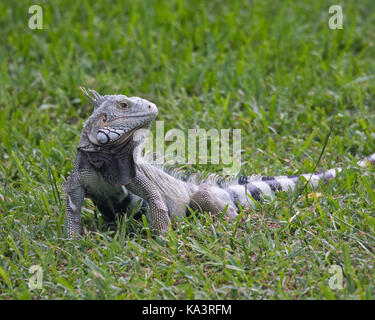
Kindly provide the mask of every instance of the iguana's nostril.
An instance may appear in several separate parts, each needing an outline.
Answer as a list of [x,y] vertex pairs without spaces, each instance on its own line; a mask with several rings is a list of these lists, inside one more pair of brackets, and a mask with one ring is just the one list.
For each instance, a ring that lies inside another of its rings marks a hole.
[[151,109],[151,105],[148,105],[148,109]]

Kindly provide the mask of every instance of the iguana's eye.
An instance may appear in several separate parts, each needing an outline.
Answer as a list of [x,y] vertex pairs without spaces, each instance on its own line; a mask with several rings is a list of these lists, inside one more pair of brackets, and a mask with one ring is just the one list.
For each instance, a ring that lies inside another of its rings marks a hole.
[[128,103],[124,101],[117,103],[117,106],[121,109],[126,110],[130,108],[128,107],[130,107]]

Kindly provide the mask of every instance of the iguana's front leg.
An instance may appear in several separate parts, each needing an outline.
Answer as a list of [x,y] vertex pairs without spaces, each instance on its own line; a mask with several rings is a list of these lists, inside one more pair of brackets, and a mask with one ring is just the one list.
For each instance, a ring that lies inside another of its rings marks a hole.
[[220,214],[227,206],[226,215],[231,221],[237,217],[237,210],[232,206],[226,203],[220,199],[210,190],[209,186],[205,184],[198,185],[198,189],[191,197],[189,205],[193,210],[197,210],[201,209],[203,211],[209,212],[215,215]]
[[142,173],[137,172],[137,176],[133,178],[130,183],[126,185],[126,188],[132,192],[145,200],[148,204],[150,208],[151,217],[151,221],[154,228],[160,233],[165,233],[169,231],[170,227],[170,220],[167,207],[161,195],[146,177]]
[[85,190],[80,184],[78,180],[77,173],[73,172],[68,178],[63,187],[66,195],[66,217],[65,224],[66,222],[67,235],[69,239],[73,239],[74,237],[78,237],[81,233],[81,209],[85,196]]

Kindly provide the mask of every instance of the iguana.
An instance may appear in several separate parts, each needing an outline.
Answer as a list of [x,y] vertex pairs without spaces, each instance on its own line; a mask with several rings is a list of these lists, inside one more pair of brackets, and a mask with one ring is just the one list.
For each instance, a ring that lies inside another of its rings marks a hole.
[[[135,160],[136,149],[141,142],[134,138],[138,129],[148,129],[159,112],[154,103],[138,97],[128,97],[124,95],[101,95],[93,90],[81,88],[83,92],[93,103],[94,109],[91,115],[84,124],[78,148],[74,169],[62,186],[66,195],[66,225],[68,237],[72,238],[81,234],[81,208],[85,197],[91,198],[101,213],[109,219],[113,219],[122,212],[134,210],[139,202],[142,202],[141,208],[149,210],[153,227],[161,234],[169,230],[171,220],[186,213],[188,207],[194,210],[200,209],[213,214],[225,213],[229,219],[235,219],[240,206],[245,209],[253,205],[253,200],[260,200],[263,194],[272,198],[277,192],[293,190],[299,178],[304,175],[315,188],[321,179],[328,180],[335,177],[341,168],[332,169],[319,173],[294,176],[263,177],[241,176],[225,179],[212,175],[200,179],[195,176],[188,177],[179,171],[167,169],[154,164]],[[375,154],[357,163],[361,167],[375,163]]]

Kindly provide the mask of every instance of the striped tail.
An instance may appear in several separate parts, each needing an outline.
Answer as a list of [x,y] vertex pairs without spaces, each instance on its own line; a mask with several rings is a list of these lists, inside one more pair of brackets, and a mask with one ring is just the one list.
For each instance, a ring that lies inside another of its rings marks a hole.
[[[242,205],[248,202],[247,195],[248,194],[255,200],[257,201],[261,199],[263,195],[273,198],[275,194],[281,191],[293,191],[300,177],[304,177],[314,188],[318,186],[320,180],[324,180],[325,183],[336,177],[337,173],[341,172],[343,168],[335,168],[323,172],[312,174],[305,174],[290,176],[261,177],[253,178],[255,177],[240,176],[236,185],[229,186],[228,188],[235,201],[237,201]],[[375,153],[370,156],[356,163],[358,167],[365,167],[368,165],[375,165]]]

